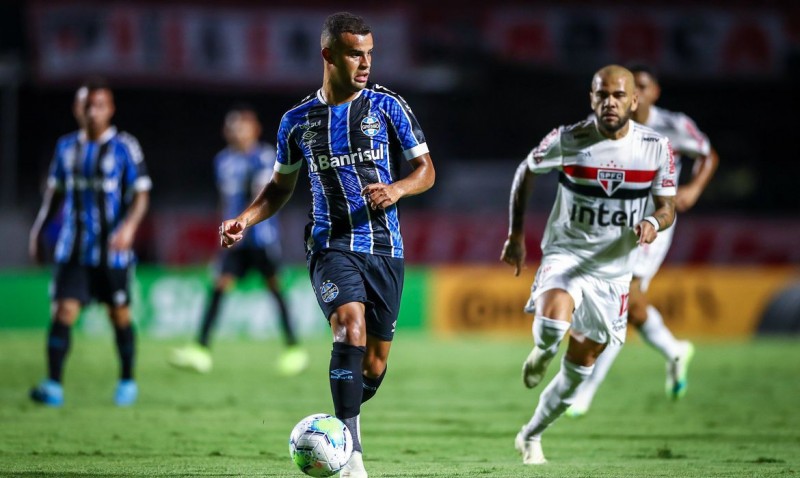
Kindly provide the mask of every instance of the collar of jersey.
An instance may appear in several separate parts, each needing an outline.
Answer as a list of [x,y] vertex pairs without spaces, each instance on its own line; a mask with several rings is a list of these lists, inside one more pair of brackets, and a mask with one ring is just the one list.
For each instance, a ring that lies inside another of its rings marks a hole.
[[[115,126],[112,125],[104,132],[96,142],[99,144],[103,144],[107,142],[117,134],[117,130]],[[79,132],[78,138],[81,143],[85,143],[89,140],[85,131],[82,128]]]
[[339,105],[332,105],[327,103],[322,93],[322,88],[320,88],[319,90],[318,88],[316,95],[318,100],[322,103],[328,106],[333,107],[337,107],[346,105],[351,102],[358,98],[362,94],[363,90],[359,90],[354,98],[348,102],[343,103]]

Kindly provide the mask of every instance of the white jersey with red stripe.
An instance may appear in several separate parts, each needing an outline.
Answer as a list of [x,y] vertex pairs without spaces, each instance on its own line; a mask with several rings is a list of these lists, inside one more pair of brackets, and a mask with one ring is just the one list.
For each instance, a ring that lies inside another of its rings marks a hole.
[[645,207],[651,194],[659,196],[675,196],[676,171],[670,144],[666,137],[643,125],[630,121],[627,135],[617,140],[607,139],[599,132],[594,118],[569,126],[562,126],[552,131],[527,156],[528,169],[538,175],[555,169],[560,173],[558,193],[541,244],[543,255],[566,255],[575,259],[578,268],[599,278],[626,283],[631,280],[631,253],[637,246],[637,237],[633,228],[645,217]]

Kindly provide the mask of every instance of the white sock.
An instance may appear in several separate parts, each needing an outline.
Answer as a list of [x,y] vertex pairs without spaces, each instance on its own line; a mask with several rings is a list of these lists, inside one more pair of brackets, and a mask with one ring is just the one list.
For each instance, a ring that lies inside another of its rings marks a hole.
[[593,398],[602,382],[606,379],[607,374],[617,357],[622,348],[620,344],[609,344],[599,356],[595,362],[593,371],[590,377],[583,382],[579,388],[575,401],[587,409],[591,404]]
[[573,402],[579,385],[591,375],[594,366],[582,366],[571,363],[564,358],[558,374],[552,379],[540,396],[538,404],[532,417],[522,430],[523,436],[527,438],[540,439],[543,431],[565,411]]
[[550,354],[554,356],[557,352],[560,344],[570,327],[570,323],[565,321],[555,320],[542,316],[537,315],[534,319],[532,326],[533,337],[535,345],[541,349],[545,350]]
[[672,334],[663,323],[663,319],[659,311],[654,306],[647,306],[647,318],[645,322],[639,329],[642,338],[654,348],[663,354],[667,360],[674,360],[679,356],[682,351],[682,345]]

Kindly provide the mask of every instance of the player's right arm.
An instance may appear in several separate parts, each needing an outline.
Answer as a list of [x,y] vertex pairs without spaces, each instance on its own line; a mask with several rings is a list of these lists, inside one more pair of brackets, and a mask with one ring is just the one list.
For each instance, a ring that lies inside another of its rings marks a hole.
[[37,264],[41,264],[44,260],[44,256],[41,243],[41,233],[45,224],[56,214],[60,207],[64,197],[63,191],[52,186],[48,186],[44,194],[43,201],[29,235],[29,254],[31,259]]
[[526,252],[524,241],[524,219],[526,207],[532,192],[533,179],[536,174],[544,174],[554,168],[560,167],[562,162],[560,138],[561,128],[556,128],[543,139],[537,147],[533,149],[517,168],[511,188],[509,204],[509,230],[507,239],[504,244],[500,259],[504,262],[515,267],[515,276],[519,276],[521,270],[524,264]]
[[504,244],[500,259],[510,265],[515,266],[515,276],[519,276],[521,269],[524,264],[526,252],[524,241],[524,219],[526,206],[531,194],[534,174],[528,169],[527,159],[517,167],[512,184],[509,206],[509,228],[508,237]]
[[63,138],[57,145],[51,164],[47,180],[47,184],[42,203],[29,235],[29,256],[35,263],[39,264],[43,262],[44,256],[41,244],[41,234],[44,226],[57,212],[60,208],[64,198],[65,170],[61,156],[61,152],[66,146]]

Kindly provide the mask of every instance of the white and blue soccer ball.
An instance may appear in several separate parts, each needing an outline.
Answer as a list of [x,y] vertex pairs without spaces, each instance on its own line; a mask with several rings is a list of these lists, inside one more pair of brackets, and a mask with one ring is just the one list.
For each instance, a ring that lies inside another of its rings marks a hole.
[[353,442],[351,433],[345,424],[340,420],[333,416],[325,414],[315,414],[304,418],[293,428],[289,438],[289,447],[290,457],[302,472],[313,477],[329,477],[339,472],[349,460],[353,450]]

